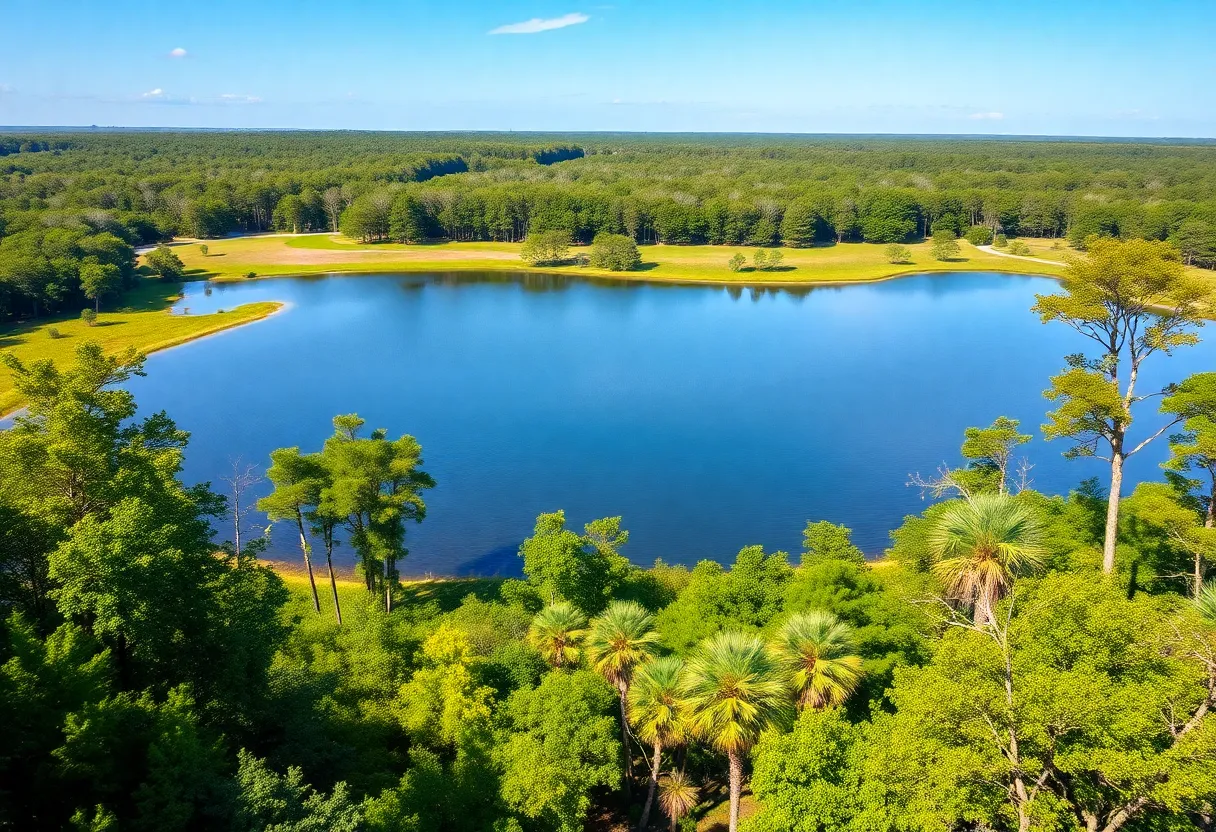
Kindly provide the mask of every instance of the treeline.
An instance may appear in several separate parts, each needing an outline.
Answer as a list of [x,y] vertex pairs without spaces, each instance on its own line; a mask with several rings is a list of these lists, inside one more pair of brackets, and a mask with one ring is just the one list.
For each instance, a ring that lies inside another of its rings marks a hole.
[[66,141],[51,141],[25,140],[14,138],[0,138],[0,156],[7,156],[19,153],[34,153],[53,150],[64,150],[70,147],[70,143]]
[[11,154],[0,167],[0,315],[67,309],[81,297],[63,271],[50,278],[50,255],[26,278],[29,252],[40,250],[46,229],[109,230],[131,245],[151,244],[176,236],[215,237],[237,232],[340,230],[362,241],[484,240],[521,241],[531,232],[564,231],[585,245],[601,234],[629,235],[637,243],[807,246],[858,241],[896,243],[945,231],[983,241],[996,234],[1068,238],[1078,248],[1092,235],[1171,241],[1189,264],[1216,268],[1216,147],[1209,144],[956,139],[693,135],[223,132],[82,132],[0,137],[3,146],[41,150]]

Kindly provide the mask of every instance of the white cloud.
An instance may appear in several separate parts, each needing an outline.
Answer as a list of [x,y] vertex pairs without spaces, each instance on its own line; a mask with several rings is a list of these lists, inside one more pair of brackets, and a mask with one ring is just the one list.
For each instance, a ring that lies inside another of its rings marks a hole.
[[1000,112],[978,112],[970,115],[969,118],[973,120],[1003,120],[1004,114]]
[[169,56],[173,58],[183,58],[187,56],[187,50],[181,47],[176,47],[169,52]]
[[140,98],[147,99],[161,99],[166,96],[162,88],[156,88],[141,94]]
[[492,35],[509,34],[530,34],[557,29],[584,23],[590,19],[588,15],[580,13],[570,13],[559,17],[546,19],[536,18],[521,22],[500,26],[487,33]]
[[225,93],[220,95],[221,100],[228,103],[251,104],[262,103],[261,97],[250,95]]

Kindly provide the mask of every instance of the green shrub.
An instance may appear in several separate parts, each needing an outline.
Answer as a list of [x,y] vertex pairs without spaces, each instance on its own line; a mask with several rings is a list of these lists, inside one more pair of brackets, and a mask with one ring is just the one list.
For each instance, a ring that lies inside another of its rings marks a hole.
[[81,319],[86,325],[91,327],[96,324],[97,314],[93,309],[86,308],[81,311]]
[[1033,254],[1029,246],[1025,243],[1019,240],[1015,240],[1009,242],[1008,251],[1011,254],[1021,256],[1029,256]]
[[553,265],[565,262],[568,257],[568,250],[571,243],[571,234],[567,231],[560,230],[556,231],[530,232],[521,247],[520,256],[526,262],[532,265],[548,264]]
[[889,244],[884,249],[884,254],[888,263],[895,264],[908,264],[912,262],[912,252],[908,247],[897,244]]
[[996,235],[994,240],[993,245],[998,248],[1002,248],[1008,245],[1008,240],[1006,235],[1002,233]]
[[53,340],[58,339],[64,337],[57,328],[53,327],[47,327],[47,333],[48,337]]
[[746,259],[741,253],[737,253],[732,256],[728,262],[729,269],[733,272],[739,272],[746,263]]
[[993,236],[992,230],[984,226],[973,226],[966,233],[965,238],[970,244],[978,246],[992,244]]
[[601,233],[596,235],[591,247],[590,262],[592,266],[613,271],[627,271],[637,269],[641,262],[637,245],[629,236],[617,234]]
[[948,261],[960,257],[961,249],[957,241],[956,235],[951,231],[938,231],[933,234],[932,241],[932,253],[935,259],[941,261]]

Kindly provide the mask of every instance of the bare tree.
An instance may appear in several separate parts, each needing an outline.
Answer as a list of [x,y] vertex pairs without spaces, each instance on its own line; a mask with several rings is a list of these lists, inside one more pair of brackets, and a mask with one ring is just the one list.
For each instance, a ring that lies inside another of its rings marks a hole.
[[335,187],[329,187],[322,195],[322,202],[329,221],[331,231],[338,232],[339,218],[346,204],[342,189]]
[[255,510],[255,501],[246,499],[247,491],[264,480],[255,465],[247,464],[239,456],[235,459],[230,459],[232,474],[220,478],[227,484],[230,496],[229,501],[229,513],[233,526],[235,555],[240,559],[242,552],[242,532],[247,516]]

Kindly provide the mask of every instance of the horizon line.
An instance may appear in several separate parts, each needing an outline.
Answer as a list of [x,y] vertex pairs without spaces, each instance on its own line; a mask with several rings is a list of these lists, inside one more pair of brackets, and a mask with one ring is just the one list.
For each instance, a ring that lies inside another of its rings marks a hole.
[[63,131],[70,132],[158,132],[165,133],[220,132],[333,133],[430,134],[612,135],[625,136],[635,135],[797,137],[894,138],[1020,140],[1095,140],[1131,142],[1216,143],[1216,136],[1169,136],[1084,134],[1014,133],[925,133],[824,131],[820,132],[798,131],[661,130],[567,129],[515,129],[503,128],[447,129],[398,129],[339,127],[224,127],[89,125],[0,125],[0,132],[22,133]]

